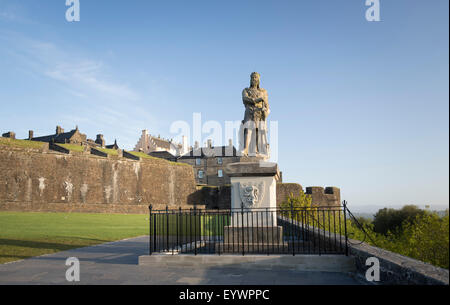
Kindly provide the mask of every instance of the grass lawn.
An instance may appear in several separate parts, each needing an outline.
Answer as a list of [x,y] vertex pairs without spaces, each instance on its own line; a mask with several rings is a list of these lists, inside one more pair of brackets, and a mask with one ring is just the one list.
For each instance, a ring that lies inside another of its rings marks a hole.
[[139,157],[145,159],[159,159],[155,157],[153,157],[147,154],[142,152],[128,151],[127,152],[137,157]]
[[[129,153],[137,157],[139,157],[143,159],[147,159],[162,160],[162,159],[148,155],[148,154],[142,152],[128,151],[126,152]],[[191,165],[184,163],[180,162],[176,162],[165,160],[168,162],[172,164],[184,166],[189,166]]]
[[106,242],[144,235],[148,235],[148,215],[97,214],[69,213],[34,213],[0,212],[0,263],[4,263],[40,255],[62,251],[74,248],[89,246]]
[[44,143],[35,141],[21,140],[5,138],[0,137],[0,145],[11,146],[26,148],[34,148],[39,149],[43,147]]
[[82,152],[84,151],[84,146],[80,145],[70,144],[57,144],[57,145],[67,149],[71,151]]
[[177,232],[179,236],[201,236],[199,235],[208,236],[223,236],[224,232],[222,227],[230,225],[230,216],[225,214],[221,215],[191,215],[157,214],[153,214],[151,221],[152,221],[151,234],[156,231],[157,235],[164,235],[177,236]]
[[95,147],[95,149],[105,153],[109,155],[116,156],[118,155],[118,151],[114,149],[109,149],[97,147]]

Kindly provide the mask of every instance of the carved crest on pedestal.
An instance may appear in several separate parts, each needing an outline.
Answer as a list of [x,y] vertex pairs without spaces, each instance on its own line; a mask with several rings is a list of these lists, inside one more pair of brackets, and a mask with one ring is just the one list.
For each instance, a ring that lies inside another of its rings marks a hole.
[[241,199],[244,208],[257,208],[262,201],[263,200],[264,192],[264,182],[255,183],[253,182],[245,182],[247,183],[240,182],[238,186],[239,188],[240,199]]

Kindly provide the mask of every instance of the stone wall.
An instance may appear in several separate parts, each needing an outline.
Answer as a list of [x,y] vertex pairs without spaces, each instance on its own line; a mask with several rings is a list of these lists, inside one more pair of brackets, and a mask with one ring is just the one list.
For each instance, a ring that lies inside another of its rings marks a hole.
[[327,206],[338,206],[341,204],[340,193],[340,189],[336,187],[326,187],[326,188],[315,186],[311,186],[313,187],[306,187],[306,189],[305,193],[312,196],[312,205]]
[[[196,198],[201,198],[199,203],[204,205],[209,209],[229,209],[231,206],[231,189],[230,185],[226,185],[222,186],[199,186],[196,194]],[[314,192],[311,193],[312,199],[312,204],[318,206],[340,206],[340,192],[339,188],[331,187],[324,188],[320,187],[314,187]],[[297,195],[303,189],[301,185],[296,183],[277,183],[277,207],[286,200],[290,194]],[[325,193],[327,189],[330,194]]]
[[278,206],[285,201],[290,195],[291,194],[297,195],[303,189],[301,185],[296,183],[279,183],[278,182],[276,191],[277,193],[277,206]]
[[83,153],[74,153],[66,154],[50,151],[46,149],[33,149],[5,146],[0,146],[0,210],[23,211],[66,211],[89,212],[134,213],[147,213],[149,204],[153,205],[155,209],[164,208],[191,207],[195,204],[201,202],[201,198],[196,195],[196,185],[192,168],[185,164],[179,164],[160,159],[149,159],[137,161],[124,158],[107,156],[107,158]]
[[350,240],[349,250],[349,254],[355,257],[356,268],[362,279],[365,278],[365,274],[369,266],[366,266],[366,260],[370,257],[375,257],[379,259],[380,265],[380,281],[376,283],[384,285],[449,285],[449,270],[434,266],[430,264],[408,257],[363,243],[355,240]]
[[[336,187],[326,187],[325,189],[322,187],[306,187],[306,193],[312,197],[312,204],[318,206],[339,206],[341,203],[340,193],[340,189]],[[301,185],[296,183],[277,183],[277,206],[286,200],[289,196],[291,194],[297,195],[303,189]]]
[[[368,269],[373,264],[366,265],[367,258],[376,257],[380,263],[380,281],[376,282],[374,281],[369,283],[385,285],[449,285],[449,270],[445,269],[408,257],[381,248],[375,247],[363,242],[357,240],[349,239],[347,244],[348,248],[348,255],[355,257],[355,264],[357,275],[363,280],[365,280],[365,275]],[[320,229],[308,229],[306,226],[302,227],[298,226],[299,230],[306,228],[307,234],[311,234],[314,236],[320,236],[323,242],[332,244],[336,247],[345,249],[345,236],[343,236]]]
[[201,198],[199,204],[203,205],[208,209],[230,209],[231,205],[231,189],[230,185],[226,185],[222,186],[197,186],[198,189],[195,194],[191,195],[195,198]]

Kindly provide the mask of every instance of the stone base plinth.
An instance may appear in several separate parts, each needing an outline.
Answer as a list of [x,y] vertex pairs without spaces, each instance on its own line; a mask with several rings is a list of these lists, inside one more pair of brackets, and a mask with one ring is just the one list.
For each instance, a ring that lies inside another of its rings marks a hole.
[[216,254],[224,253],[225,254],[239,254],[243,253],[248,254],[286,254],[291,255],[289,250],[289,246],[287,242],[280,241],[279,243],[240,243],[236,242],[234,243],[230,243],[216,244],[214,249]]
[[228,268],[232,266],[243,270],[247,269],[262,270],[274,270],[289,269],[303,271],[343,272],[351,272],[355,271],[355,261],[353,257],[341,255],[324,255],[320,256],[310,255],[263,255],[244,255],[238,254],[230,255],[226,254],[222,255],[202,255],[186,254],[178,255],[155,254],[139,256],[139,266],[145,266],[162,267],[171,268],[175,266],[193,268],[200,265],[214,268],[223,267]]
[[240,227],[224,226],[224,240],[223,244],[217,244],[215,249],[216,253],[238,253],[242,252],[249,253],[278,253],[282,250],[288,248],[288,243],[283,241],[283,227],[279,226],[259,227]]
[[247,244],[250,243],[261,244],[265,243],[270,244],[276,244],[283,241],[283,227],[279,226],[261,227],[242,227],[224,226],[224,243],[243,243]]

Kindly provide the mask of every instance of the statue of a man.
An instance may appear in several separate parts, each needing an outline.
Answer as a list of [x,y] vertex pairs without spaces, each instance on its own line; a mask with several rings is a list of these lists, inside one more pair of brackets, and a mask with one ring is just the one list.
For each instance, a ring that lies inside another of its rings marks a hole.
[[244,148],[242,154],[248,156],[250,148],[251,154],[256,156],[263,155],[268,156],[269,154],[267,139],[267,128],[266,119],[270,112],[268,100],[268,94],[266,90],[260,87],[260,75],[254,71],[251,75],[250,87],[244,89],[242,95],[245,108],[245,114],[243,122],[242,120],[244,131]]

